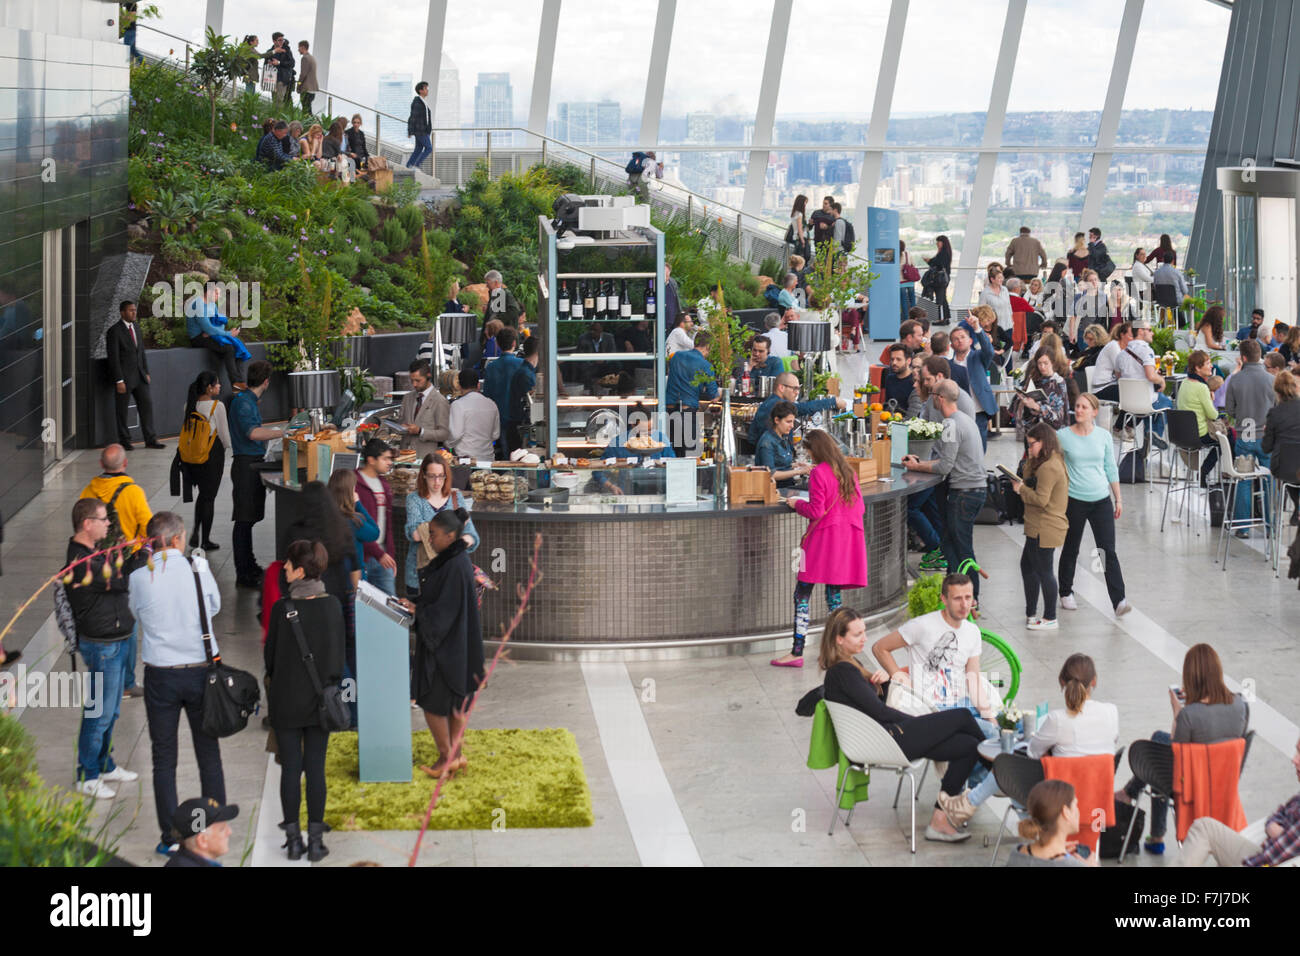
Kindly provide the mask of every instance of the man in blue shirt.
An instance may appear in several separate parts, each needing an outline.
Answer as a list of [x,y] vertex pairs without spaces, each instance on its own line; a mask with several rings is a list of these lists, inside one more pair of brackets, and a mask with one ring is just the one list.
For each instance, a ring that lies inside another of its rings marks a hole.
[[771,410],[778,402],[785,401],[794,403],[797,415],[802,418],[820,411],[831,411],[847,408],[847,400],[836,397],[829,397],[798,402],[800,384],[798,376],[789,372],[784,372],[777,376],[773,395],[768,397],[758,406],[748,433],[749,440],[756,447],[761,436],[771,425]]
[[239,361],[250,357],[248,351],[234,335],[226,330],[227,317],[221,315],[216,301],[220,291],[216,283],[207,283],[202,300],[196,297],[185,304],[187,334],[192,347],[208,349],[216,354],[225,367],[232,389],[238,391],[245,387],[244,377],[239,371]]
[[265,441],[283,437],[284,429],[263,427],[259,401],[268,388],[272,369],[270,363],[263,359],[250,363],[247,372],[247,389],[236,394],[230,405],[230,427],[232,459],[231,473],[234,523],[233,544],[237,586],[255,589],[261,589],[264,570],[257,564],[252,545],[252,527],[265,517],[265,490],[257,464],[265,456]]
[[750,352],[748,360],[743,360],[736,366],[735,375],[738,388],[747,370],[750,377],[751,391],[756,385],[755,379],[760,376],[773,377],[780,375],[785,369],[781,359],[770,355],[771,339],[764,335],[758,335],[750,340]]
[[1265,314],[1263,309],[1257,308],[1251,312],[1251,323],[1238,329],[1235,335],[1237,341],[1244,341],[1251,337],[1252,332],[1258,334],[1257,331],[1262,325],[1265,318]]
[[522,360],[510,380],[510,401],[511,411],[510,420],[502,425],[503,438],[506,442],[507,458],[512,451],[527,446],[527,432],[531,418],[530,393],[537,387],[536,369],[539,359],[539,340],[533,336],[524,341],[522,349]]
[[677,457],[686,457],[686,449],[695,447],[698,436],[697,412],[700,398],[714,399],[719,390],[714,371],[708,357],[711,345],[711,334],[703,331],[696,335],[692,348],[676,351],[669,362],[666,380],[665,404],[671,416],[670,433],[675,436],[673,446]]
[[494,338],[501,355],[487,364],[482,377],[481,391],[497,405],[501,426],[501,432],[498,442],[498,453],[502,459],[508,459],[510,450],[508,436],[513,430],[511,398],[514,379],[524,361],[514,353],[517,339],[515,329],[506,325]]

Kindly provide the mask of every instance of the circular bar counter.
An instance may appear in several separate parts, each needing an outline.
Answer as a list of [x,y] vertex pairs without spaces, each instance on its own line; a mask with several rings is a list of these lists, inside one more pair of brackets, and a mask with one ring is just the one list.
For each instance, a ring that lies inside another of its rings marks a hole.
[[[809,523],[786,505],[716,505],[710,499],[693,505],[572,503],[549,508],[536,504],[475,502],[471,513],[481,541],[472,558],[499,586],[482,597],[484,642],[492,644],[517,610],[517,588],[527,582],[536,538],[540,538],[540,581],[510,642],[515,659],[602,660],[705,656],[788,648],[793,624],[793,594],[801,539]],[[907,581],[907,496],[940,483],[940,477],[894,468],[892,480],[863,483],[869,586],[843,592],[844,603],[862,613],[871,629],[888,628],[905,616]],[[283,535],[296,513],[296,488],[286,485],[278,472],[266,472],[263,479],[275,494],[278,554],[288,545]],[[827,616],[823,587],[814,591],[810,627],[814,632]],[[405,553],[398,556],[400,588]]]

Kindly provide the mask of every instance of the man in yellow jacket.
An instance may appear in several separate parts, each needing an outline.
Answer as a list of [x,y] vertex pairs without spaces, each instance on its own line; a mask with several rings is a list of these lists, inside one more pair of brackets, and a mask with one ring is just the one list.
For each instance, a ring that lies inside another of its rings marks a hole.
[[[118,541],[128,541],[143,538],[152,514],[143,489],[126,474],[127,458],[125,449],[119,444],[110,444],[104,448],[100,458],[102,474],[92,479],[80,494],[81,498],[95,498],[109,505],[110,519],[115,511],[121,531]],[[137,686],[135,674],[135,660],[139,632],[133,631],[127,642],[123,698],[143,697],[143,690]],[[100,543],[106,547],[113,542],[106,540]]]

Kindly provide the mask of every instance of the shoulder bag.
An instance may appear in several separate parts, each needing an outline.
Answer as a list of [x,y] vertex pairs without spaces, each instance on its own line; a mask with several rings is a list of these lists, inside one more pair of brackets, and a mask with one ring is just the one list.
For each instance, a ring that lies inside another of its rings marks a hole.
[[297,609],[292,600],[285,599],[286,617],[294,633],[305,667],[318,699],[318,711],[321,728],[328,732],[347,730],[351,725],[351,717],[349,709],[342,696],[342,688],[338,683],[327,687],[323,686],[313,655],[307,645]]
[[201,708],[201,730],[207,735],[218,738],[229,736],[245,728],[250,717],[259,710],[261,693],[256,678],[250,673],[223,664],[219,655],[214,655],[211,630],[199,574],[191,565],[198,600],[204,647],[209,665],[206,673]]

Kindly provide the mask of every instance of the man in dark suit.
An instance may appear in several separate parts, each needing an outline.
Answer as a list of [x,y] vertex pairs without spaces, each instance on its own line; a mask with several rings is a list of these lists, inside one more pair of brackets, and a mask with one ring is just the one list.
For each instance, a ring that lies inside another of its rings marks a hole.
[[[604,331],[601,322],[591,322],[587,331],[580,335],[577,348],[579,353],[605,354],[610,355],[616,352],[616,344],[612,334]],[[579,375],[590,390],[595,379],[607,374],[612,370],[611,363],[591,361],[581,363]]]
[[148,364],[141,333],[137,321],[137,308],[135,302],[123,301],[119,307],[121,321],[108,329],[105,339],[110,377],[115,386],[116,423],[119,442],[126,449],[132,448],[127,422],[129,395],[135,398],[140,425],[147,448],[165,448],[157,438],[154,428]]

